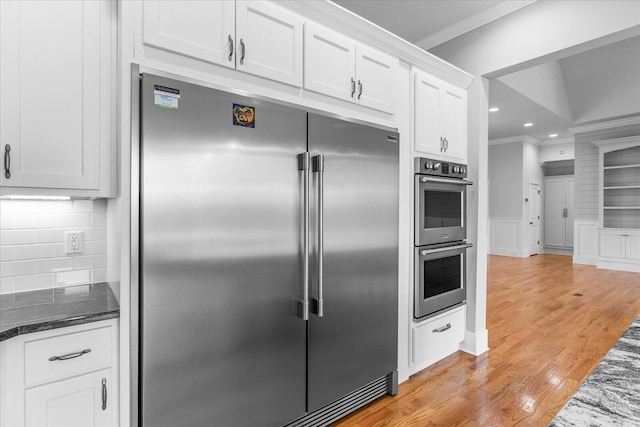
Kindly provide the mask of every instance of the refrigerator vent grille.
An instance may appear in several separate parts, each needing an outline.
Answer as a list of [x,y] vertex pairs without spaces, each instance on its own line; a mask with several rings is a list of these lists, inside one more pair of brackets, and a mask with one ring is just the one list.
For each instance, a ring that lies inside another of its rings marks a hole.
[[337,420],[379,398],[387,394],[389,387],[390,376],[385,376],[355,391],[332,403],[287,425],[286,427],[320,427],[327,426]]

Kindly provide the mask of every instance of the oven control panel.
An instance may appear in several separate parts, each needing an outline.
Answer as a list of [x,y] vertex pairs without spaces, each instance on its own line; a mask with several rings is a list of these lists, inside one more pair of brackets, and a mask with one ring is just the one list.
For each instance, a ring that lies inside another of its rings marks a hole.
[[415,173],[420,174],[463,179],[467,177],[467,166],[462,164],[455,163],[426,158],[415,158]]

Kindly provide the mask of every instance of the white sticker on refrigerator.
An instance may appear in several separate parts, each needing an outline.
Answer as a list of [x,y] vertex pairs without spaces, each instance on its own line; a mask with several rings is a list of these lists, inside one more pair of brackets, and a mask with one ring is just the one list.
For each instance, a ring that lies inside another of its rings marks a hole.
[[154,85],[154,106],[162,108],[176,110],[178,109],[178,101],[180,97],[179,90],[163,86],[158,85]]

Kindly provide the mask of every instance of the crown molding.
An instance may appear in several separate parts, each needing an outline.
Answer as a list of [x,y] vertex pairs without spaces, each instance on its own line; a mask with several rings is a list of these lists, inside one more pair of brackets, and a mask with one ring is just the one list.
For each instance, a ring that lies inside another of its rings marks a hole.
[[407,63],[418,67],[431,74],[457,86],[465,89],[469,87],[474,77],[470,74],[450,64],[415,45],[328,0],[299,0],[295,1],[287,0],[278,2],[278,4],[307,19],[329,28],[357,41],[370,46],[394,56]]
[[547,146],[558,145],[562,144],[573,143],[575,142],[575,139],[572,135],[571,137],[557,138],[541,141],[541,146]]
[[574,134],[591,132],[596,131],[604,130],[626,126],[640,125],[640,115],[632,117],[601,122],[568,128],[569,131]]
[[442,30],[415,42],[415,44],[423,49],[428,50],[480,27],[536,2],[538,0],[513,0],[509,1],[504,1],[492,7],[447,27]]

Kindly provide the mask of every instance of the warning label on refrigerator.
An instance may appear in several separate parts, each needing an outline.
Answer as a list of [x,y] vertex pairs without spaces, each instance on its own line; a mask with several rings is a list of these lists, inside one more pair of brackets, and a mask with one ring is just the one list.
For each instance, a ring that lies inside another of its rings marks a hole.
[[154,85],[154,105],[157,107],[174,110],[178,109],[180,94],[180,90],[158,85]]
[[233,103],[233,125],[247,127],[251,128],[255,128],[255,107],[251,106],[247,106]]

